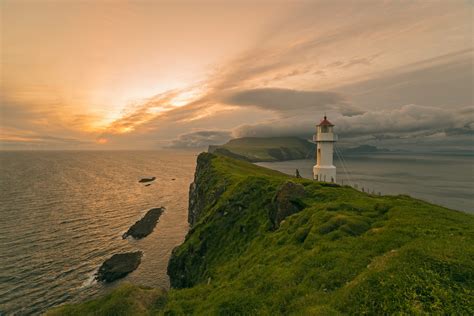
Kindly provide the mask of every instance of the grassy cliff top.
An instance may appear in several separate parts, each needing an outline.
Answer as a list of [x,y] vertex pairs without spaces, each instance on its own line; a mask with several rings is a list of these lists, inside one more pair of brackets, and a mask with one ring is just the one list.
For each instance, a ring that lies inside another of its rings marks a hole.
[[271,138],[245,137],[230,140],[228,143],[220,146],[210,146],[210,152],[214,152],[228,156],[242,159],[254,162],[269,161],[275,161],[301,159],[312,157],[315,151],[315,145],[303,139],[295,137],[275,137]]
[[[146,292],[142,289],[123,291],[112,298],[125,302],[141,314],[271,315],[284,314],[338,315],[343,314],[370,314],[374,315],[400,313],[474,314],[474,262],[474,216],[448,209],[405,196],[374,196],[345,187],[289,177],[281,173],[229,158],[205,153],[199,156],[195,180],[196,188],[191,195],[196,211],[196,220],[184,243],[174,251],[168,268],[173,288],[165,294]],[[107,315],[105,297],[88,303],[62,307],[52,312],[57,315],[71,315],[90,312],[92,306],[102,306],[97,315]]]

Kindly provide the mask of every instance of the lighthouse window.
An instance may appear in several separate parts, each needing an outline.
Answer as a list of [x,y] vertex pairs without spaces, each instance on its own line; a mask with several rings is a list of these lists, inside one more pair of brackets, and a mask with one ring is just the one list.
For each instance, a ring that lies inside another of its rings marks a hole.
[[321,132],[324,133],[328,133],[329,129],[328,130],[328,126],[321,126]]

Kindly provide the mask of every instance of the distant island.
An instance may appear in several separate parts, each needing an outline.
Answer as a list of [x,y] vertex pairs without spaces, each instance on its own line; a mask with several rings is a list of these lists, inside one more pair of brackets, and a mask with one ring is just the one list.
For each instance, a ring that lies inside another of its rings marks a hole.
[[296,137],[273,137],[269,138],[259,137],[245,137],[233,139],[222,145],[210,145],[208,151],[210,153],[216,153],[230,157],[252,162],[266,162],[292,160],[310,158],[314,157],[315,149],[315,145],[307,140]]
[[183,244],[174,249],[168,267],[171,289],[167,291],[125,284],[113,290],[107,295],[85,303],[65,305],[49,311],[47,315],[255,315],[353,315],[426,314],[471,315],[474,308],[472,298],[474,277],[474,216],[435,205],[405,195],[391,196],[379,196],[360,192],[350,187],[298,178],[219,154],[201,153],[198,158],[194,181],[190,187],[188,221],[191,227]]

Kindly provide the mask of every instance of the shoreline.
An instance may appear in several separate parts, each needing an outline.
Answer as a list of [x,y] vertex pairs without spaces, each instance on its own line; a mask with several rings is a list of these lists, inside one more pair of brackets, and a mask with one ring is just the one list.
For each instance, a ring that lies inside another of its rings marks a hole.
[[[373,313],[381,310],[395,312],[409,311],[409,306],[392,300],[394,294],[401,299],[407,296],[398,294],[416,291],[408,279],[431,276],[431,286],[438,286],[438,277],[445,278],[450,276],[424,275],[426,269],[435,269],[440,264],[447,264],[456,269],[449,261],[438,256],[438,252],[455,251],[457,259],[465,261],[468,268],[467,241],[451,232],[467,232],[474,217],[465,213],[447,209],[405,196],[372,196],[346,187],[290,177],[279,172],[236,160],[210,154],[201,154],[198,159],[193,188],[190,192],[189,220],[192,225],[183,244],[174,249],[168,267],[172,288],[166,293],[140,287],[124,285],[93,302],[99,306],[118,300],[139,300],[144,312],[156,305],[155,313],[199,313],[206,311],[212,314],[225,311],[226,313],[268,311],[278,315],[282,307],[305,313],[318,310],[325,314],[334,312],[353,314],[370,307]],[[438,296],[443,305],[431,305],[431,299],[423,300],[420,307],[425,311],[461,312],[470,307]],[[350,287],[344,285],[360,278],[348,272],[346,258],[350,258],[351,271],[355,270],[372,286]],[[51,311],[50,316],[73,310],[86,312],[89,305],[79,304],[60,307]],[[330,255],[331,263],[337,267],[337,275],[328,278],[332,270],[319,265],[320,260],[325,263],[326,253]],[[286,290],[289,285],[300,294],[292,298],[302,300],[303,304],[294,305],[287,297],[293,295]],[[336,282],[327,284],[324,289],[304,286],[306,276],[310,282]],[[390,278],[392,265],[399,271],[405,271],[410,278],[403,274]],[[269,227],[270,215],[276,213],[277,226]],[[270,295],[261,295],[260,286],[269,285]],[[450,297],[458,297],[463,294],[450,286]],[[351,299],[353,291],[358,298],[361,294],[372,302]],[[319,264],[310,268],[301,264],[305,259]],[[303,280],[292,282],[298,273],[302,267]],[[151,306],[137,297],[153,297]],[[390,284],[395,281],[401,292],[394,292]],[[334,305],[332,296],[346,303]],[[423,251],[422,255],[413,257],[412,250]],[[310,293],[322,298],[323,302],[315,301]],[[324,244],[326,252],[314,251]],[[425,219],[428,214],[434,215],[429,223]],[[136,313],[134,304],[125,306]],[[276,207],[277,213],[269,212],[268,208]],[[425,231],[432,231],[430,239],[426,237]],[[424,269],[417,268],[422,261],[425,265]],[[247,286],[250,277],[254,286]],[[360,247],[366,251],[352,252]],[[426,259],[434,260],[433,266]],[[381,279],[385,282],[370,282]]]

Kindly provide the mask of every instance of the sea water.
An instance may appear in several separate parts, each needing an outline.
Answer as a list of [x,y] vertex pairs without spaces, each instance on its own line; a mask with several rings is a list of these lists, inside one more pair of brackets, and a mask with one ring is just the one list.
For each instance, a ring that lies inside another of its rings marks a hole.
[[[354,186],[366,192],[394,195],[404,194],[453,209],[474,213],[474,155],[446,154],[381,153],[380,153],[370,154],[344,155],[342,161],[335,157],[335,165],[337,169],[337,183]],[[302,177],[312,178],[312,170],[315,160],[294,160],[285,162],[257,163],[259,165],[294,175],[297,168]]]
[[[188,228],[187,215],[188,189],[193,177],[196,157],[196,152],[160,151],[96,151],[26,152],[0,152],[0,314],[38,314],[58,304],[80,301],[101,294],[107,289],[123,282],[166,288],[169,284],[166,268],[172,249],[183,241]],[[141,250],[144,254],[140,267],[120,281],[107,286],[94,281],[94,275],[100,265],[114,253]],[[141,240],[122,239],[122,234],[151,208],[162,206],[167,207],[152,234]],[[153,176],[157,178],[150,186],[138,183],[139,178]]]
[[[108,289],[124,282],[167,288],[169,284],[166,268],[172,249],[183,241],[188,228],[187,219],[188,189],[193,177],[197,153],[176,151],[111,151],[107,152],[87,151],[76,152],[63,151],[59,152],[0,152],[0,313],[25,315],[38,314],[58,304],[81,301],[102,294]],[[394,154],[345,156],[344,168],[337,159],[338,183],[357,185],[367,191],[385,194],[406,194],[454,209],[473,212],[473,156]],[[145,252],[140,267],[125,278],[110,285],[94,282],[94,275],[101,263],[113,254],[137,250]],[[153,232],[142,240],[122,239],[122,234],[151,208],[162,206],[167,208]],[[293,161],[259,164],[293,175],[298,168],[303,177],[311,178],[314,160],[297,160]],[[137,182],[141,177],[158,177],[149,187]]]

